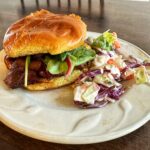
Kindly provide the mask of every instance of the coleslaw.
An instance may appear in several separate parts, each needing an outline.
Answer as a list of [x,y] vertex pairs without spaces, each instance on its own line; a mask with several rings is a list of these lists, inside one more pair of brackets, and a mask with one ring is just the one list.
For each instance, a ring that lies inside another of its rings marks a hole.
[[141,62],[132,56],[127,57],[129,58],[125,58],[120,54],[118,53],[119,49],[121,46],[119,41],[115,32],[109,32],[109,30],[108,30],[101,35],[95,39],[89,38],[86,41],[88,44],[96,53],[95,57],[92,62],[90,66],[86,70],[88,71],[83,72],[76,82],[74,86],[74,103],[78,106],[82,108],[93,108],[102,107],[108,104],[109,103],[113,103],[119,100],[121,96],[126,90],[122,83],[124,81],[130,80],[134,80],[136,84],[142,84],[149,83],[150,81],[150,60],[146,60],[143,62]]

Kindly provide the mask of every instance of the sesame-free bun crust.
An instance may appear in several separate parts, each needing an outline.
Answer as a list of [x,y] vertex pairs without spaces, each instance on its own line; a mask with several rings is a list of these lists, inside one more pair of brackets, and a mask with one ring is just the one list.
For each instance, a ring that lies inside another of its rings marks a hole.
[[84,41],[86,34],[86,26],[79,16],[72,14],[68,15],[56,14],[50,12],[46,10],[41,10],[34,13],[32,13],[24,18],[11,25],[8,29],[4,37],[3,46],[6,53],[9,57],[16,57],[45,53],[49,53],[53,55],[59,54],[73,49],[78,47],[84,43]]
[[40,83],[31,84],[26,87],[28,90],[36,91],[41,90],[53,89],[61,87],[72,83],[80,76],[82,72],[79,70],[74,70],[70,76],[68,77],[63,76],[59,77],[56,77],[50,80],[44,79],[42,79]]

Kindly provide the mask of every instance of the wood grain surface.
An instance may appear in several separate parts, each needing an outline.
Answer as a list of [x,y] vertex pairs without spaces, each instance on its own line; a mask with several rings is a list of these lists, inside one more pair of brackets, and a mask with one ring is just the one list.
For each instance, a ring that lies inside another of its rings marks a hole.
[[[145,0],[141,1],[134,1],[106,0],[105,1],[101,0],[80,0],[80,2],[77,0],[62,0],[58,1],[54,0],[39,0],[39,2],[32,0],[24,0],[24,3],[21,4],[19,0],[6,0],[4,1],[0,0],[0,47],[2,50],[2,45],[3,37],[9,25],[20,18],[33,11],[41,8],[45,8],[58,13],[67,13],[74,12],[81,15],[88,26],[88,30],[92,31],[101,32],[110,29],[117,32],[120,38],[124,39],[138,46],[150,54],[150,2]],[[115,140],[110,141],[102,143],[86,145],[67,145],[50,143],[41,141],[27,137],[16,132],[5,126],[4,124],[0,123],[0,150],[63,150],[124,150],[150,150],[150,122],[144,125],[144,126],[130,134]]]
[[4,148],[6,150],[51,150],[150,150],[150,122],[148,123],[136,131],[135,131],[132,133],[123,137],[110,141],[102,143],[85,145],[68,145],[58,144],[46,142],[41,141],[27,137],[10,129],[1,123],[0,126],[0,149]]

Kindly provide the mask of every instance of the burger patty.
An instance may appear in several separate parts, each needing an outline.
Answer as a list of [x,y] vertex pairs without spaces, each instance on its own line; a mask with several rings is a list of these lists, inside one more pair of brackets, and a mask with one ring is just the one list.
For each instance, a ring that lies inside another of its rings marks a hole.
[[[4,80],[5,84],[9,86],[11,88],[15,88],[24,87],[24,83],[25,69],[25,61],[26,57],[12,58],[10,58],[7,56],[6,55],[4,61],[9,71],[5,79]],[[43,61],[43,57],[44,59],[45,55],[43,55],[37,54],[39,55],[35,55],[31,56],[31,61],[29,65],[28,72],[28,84],[40,83],[41,81],[41,79],[47,79],[49,80],[55,77],[63,76],[65,74],[62,74],[54,75],[50,73],[46,70],[46,66],[44,62]],[[83,71],[87,71],[90,67],[91,65],[91,61],[76,67],[76,69],[79,69]]]
[[[23,87],[24,85],[25,66],[25,57],[15,58],[17,59],[11,58],[9,58],[6,56],[4,61],[6,65],[9,70],[8,74],[4,80],[4,81],[10,88],[14,88]],[[46,65],[44,63],[41,58],[43,56],[32,56],[32,58],[31,62],[29,66],[28,75],[28,84],[31,84],[40,82],[40,79],[43,78],[50,79],[56,76],[61,76],[59,75],[53,75],[49,73],[46,69]]]

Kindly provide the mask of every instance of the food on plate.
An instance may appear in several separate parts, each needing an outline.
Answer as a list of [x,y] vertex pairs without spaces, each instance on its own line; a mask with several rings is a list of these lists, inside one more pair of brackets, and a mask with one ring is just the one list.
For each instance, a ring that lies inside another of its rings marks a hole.
[[108,30],[98,37],[94,39],[93,38],[89,38],[85,41],[90,45],[92,49],[95,49],[96,55],[94,59],[92,60],[92,64],[88,70],[88,71],[82,73],[79,77],[74,86],[74,103],[78,106],[82,108],[91,108],[102,107],[106,105],[111,102],[114,102],[120,99],[121,95],[127,90],[123,85],[123,81],[132,80],[137,84],[141,84],[148,83],[150,82],[150,60],[146,60],[143,62],[139,60],[138,60],[132,56],[130,56],[127,58],[120,54],[119,49],[121,45],[119,41],[115,32],[111,33]]
[[11,88],[18,88],[22,87],[31,90],[43,90],[57,88],[69,84],[73,82],[79,77],[82,72],[89,64],[94,58],[96,54],[94,50],[89,46],[85,43],[86,31],[87,33],[86,25],[81,19],[80,17],[74,14],[65,15],[52,13],[46,10],[40,10],[27,16],[11,25],[8,29],[4,37],[3,46],[4,50],[6,54],[4,61],[8,69],[8,74],[4,80],[7,85]]
[[86,25],[81,19],[80,17],[74,14],[67,15],[55,14],[45,10],[41,10],[31,14],[11,25],[8,29],[4,37],[3,46],[6,54],[4,61],[8,69],[8,74],[4,81],[10,88],[25,88],[29,90],[43,90],[56,88],[73,83],[74,91],[74,103],[81,108],[91,108],[102,107],[111,102],[115,102],[120,99],[121,95],[127,90],[122,82],[132,80],[137,84],[150,83],[150,60],[146,60],[143,62],[131,56],[127,58],[120,54],[119,49],[121,48],[120,39],[119,41],[115,32],[106,31],[96,38],[90,38],[85,39],[87,30]]

